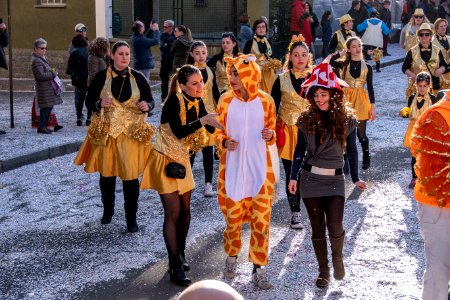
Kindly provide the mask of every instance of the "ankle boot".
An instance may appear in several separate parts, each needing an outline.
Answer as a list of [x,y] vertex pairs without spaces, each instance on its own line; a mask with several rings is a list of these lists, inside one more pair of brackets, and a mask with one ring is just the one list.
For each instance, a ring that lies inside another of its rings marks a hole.
[[316,286],[320,288],[324,288],[329,285],[330,275],[330,270],[328,264],[328,260],[327,243],[326,238],[316,239],[312,237],[312,242],[317,260],[319,265],[319,274],[316,280]]
[[191,281],[186,275],[184,270],[183,270],[181,258],[179,256],[177,257],[173,257],[169,256],[169,270],[168,270],[170,277],[170,281],[175,283],[176,285],[183,286],[188,286],[191,282]]
[[369,168],[371,164],[371,159],[369,149],[369,142],[368,138],[364,138],[361,142],[361,145],[363,153],[362,169],[365,170]]
[[128,232],[133,233],[138,232],[139,228],[136,221],[136,216],[138,208],[139,187],[137,184],[137,191],[135,186],[129,186],[134,184],[129,181],[124,181],[124,207],[127,227]]
[[345,276],[345,270],[343,260],[343,247],[345,235],[345,231],[340,237],[330,237],[330,240],[332,252],[333,276],[336,280],[342,280]]
[[180,255],[180,257],[182,265],[183,270],[187,272],[188,271],[190,271],[190,266],[186,260],[185,255],[185,254],[183,251]]
[[114,216],[115,197],[115,193],[110,193],[106,194],[102,194],[102,199],[104,211],[103,210],[103,215],[101,220],[101,224],[110,224],[112,219],[113,214]]

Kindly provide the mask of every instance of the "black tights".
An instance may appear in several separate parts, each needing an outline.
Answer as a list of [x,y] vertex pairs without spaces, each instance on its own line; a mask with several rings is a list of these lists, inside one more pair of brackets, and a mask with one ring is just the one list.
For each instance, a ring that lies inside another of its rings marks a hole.
[[415,172],[414,166],[416,162],[416,161],[415,157],[412,157],[411,162],[411,168],[412,174],[412,178],[417,178],[417,176]]
[[[206,182],[212,183],[213,172],[214,156],[213,146],[207,146],[202,149],[203,159],[203,165],[205,176],[205,183],[208,183]],[[191,154],[190,159],[191,167],[193,167],[196,155],[197,154]]]
[[367,120],[360,120],[359,122],[358,120],[357,131],[357,136],[360,143],[363,144],[364,141],[367,140],[368,140],[368,138],[366,134],[366,128]]
[[189,229],[191,216],[190,213],[190,201],[191,191],[190,191],[180,195],[176,192],[168,194],[160,194],[161,201],[164,209],[164,216],[163,233],[166,246],[168,252],[169,258],[183,256],[185,251],[186,239]]
[[285,182],[286,186],[285,186],[287,198],[290,206],[291,212],[300,212],[300,196],[298,191],[296,195],[294,195],[290,193],[288,187],[290,179],[291,174],[292,160],[282,159],[282,161],[286,176],[286,178]]
[[312,230],[312,239],[320,239],[325,238],[326,231],[326,227],[330,237],[340,237],[344,233],[343,224],[343,217],[345,198],[341,196],[325,196],[327,197],[307,198],[303,198],[304,203],[308,213]]

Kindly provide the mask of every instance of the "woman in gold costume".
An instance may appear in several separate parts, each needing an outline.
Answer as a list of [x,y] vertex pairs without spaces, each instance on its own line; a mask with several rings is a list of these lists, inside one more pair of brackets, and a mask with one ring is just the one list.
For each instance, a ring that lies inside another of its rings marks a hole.
[[275,102],[277,113],[277,143],[279,155],[282,161],[286,176],[286,193],[289,203],[291,211],[291,218],[290,227],[296,229],[303,229],[300,213],[300,196],[289,193],[288,186],[291,170],[294,151],[297,141],[297,128],[295,124],[302,111],[308,107],[308,101],[300,96],[301,89],[301,85],[311,73],[312,67],[311,62],[312,58],[307,45],[302,35],[297,36],[294,34],[288,47],[288,52],[286,55],[285,72],[278,76],[272,88],[271,94]]
[[245,44],[243,51],[244,54],[248,54],[250,53],[255,55],[257,59],[257,63],[261,69],[261,75],[260,89],[266,93],[270,93],[274,82],[276,79],[276,71],[281,68],[281,63],[276,59],[272,57],[273,53],[272,46],[270,42],[266,36],[268,31],[268,24],[265,18],[260,18],[255,21],[253,25],[253,32],[255,33],[254,37]]
[[112,48],[112,65],[108,68],[98,72],[93,79],[89,87],[86,102],[87,108],[97,113],[93,118],[86,138],[79,151],[74,163],[78,165],[85,164],[84,170],[89,173],[100,172],[100,188],[104,210],[101,224],[109,224],[114,214],[116,176],[120,177],[123,183],[125,213],[128,232],[138,232],[138,226],[136,222],[136,215],[138,207],[139,189],[138,177],[143,172],[146,160],[151,148],[151,138],[154,132],[154,128],[146,122],[149,111],[153,109],[154,102],[147,79],[140,73],[130,68],[130,47],[125,41],[117,41]]
[[233,58],[237,56],[239,52],[239,48],[237,44],[237,40],[235,36],[232,32],[226,32],[222,34],[222,48],[220,52],[207,61],[207,65],[215,71],[217,85],[220,93],[221,94],[231,89],[229,81],[227,76],[226,69],[226,63],[223,58],[229,57]]
[[419,43],[418,36],[417,38],[416,32],[420,26],[424,23],[429,23],[428,19],[425,15],[423,10],[420,8],[416,8],[410,20],[402,30],[400,35],[400,39],[399,43],[401,47],[405,49],[406,54],[411,48]]
[[154,189],[159,193],[164,210],[164,215],[163,233],[169,259],[169,266],[170,280],[179,286],[185,286],[191,283],[185,272],[191,270],[185,259],[185,245],[190,223],[190,202],[191,192],[195,186],[191,166],[189,161],[190,151],[197,152],[209,143],[206,131],[213,133],[215,127],[223,128],[215,118],[218,114],[208,114],[202,98],[204,91],[204,84],[201,72],[198,68],[190,65],[183,65],[173,77],[170,86],[169,95],[163,106],[161,117],[161,124],[158,129],[155,143],[150,153],[141,182],[141,189]]
[[[332,56],[330,63],[332,67],[340,70],[340,78],[346,82],[349,86],[343,88],[345,96],[355,110],[356,118],[358,121],[357,132],[357,136],[362,148],[363,154],[362,169],[368,169],[370,165],[369,139],[366,134],[366,128],[368,119],[372,121],[376,119],[375,100],[373,85],[373,74],[372,67],[365,62],[362,56],[362,41],[357,37],[351,37],[346,41],[344,50],[339,53]],[[338,58],[344,57],[343,61]],[[367,93],[365,88],[367,84]]]

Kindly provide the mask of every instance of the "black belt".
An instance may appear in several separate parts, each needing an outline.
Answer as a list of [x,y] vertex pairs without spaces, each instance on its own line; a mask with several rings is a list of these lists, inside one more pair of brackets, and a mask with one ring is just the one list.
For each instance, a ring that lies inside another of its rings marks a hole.
[[[334,174],[325,174],[328,175],[332,176],[335,175],[341,175],[343,174],[343,170],[342,168],[332,169],[325,169],[317,167],[314,168],[316,168],[326,170],[334,170]],[[303,170],[310,172],[315,174],[324,175],[319,172],[314,172],[314,170],[312,171],[313,166],[310,165],[305,163],[303,166]]]

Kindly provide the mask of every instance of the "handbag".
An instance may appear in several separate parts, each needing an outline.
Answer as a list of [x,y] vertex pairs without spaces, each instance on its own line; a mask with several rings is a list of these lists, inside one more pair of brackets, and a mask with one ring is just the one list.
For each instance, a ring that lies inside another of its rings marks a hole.
[[178,179],[184,179],[186,175],[186,169],[183,165],[176,162],[169,162],[165,168],[165,172],[167,177]]
[[276,133],[276,143],[277,147],[282,147],[284,146],[286,142],[286,138],[284,130],[285,124],[285,123],[281,121],[282,122],[277,123],[275,131]]
[[63,90],[63,84],[61,80],[58,76],[55,76],[51,81],[51,82],[55,95],[60,96]]

